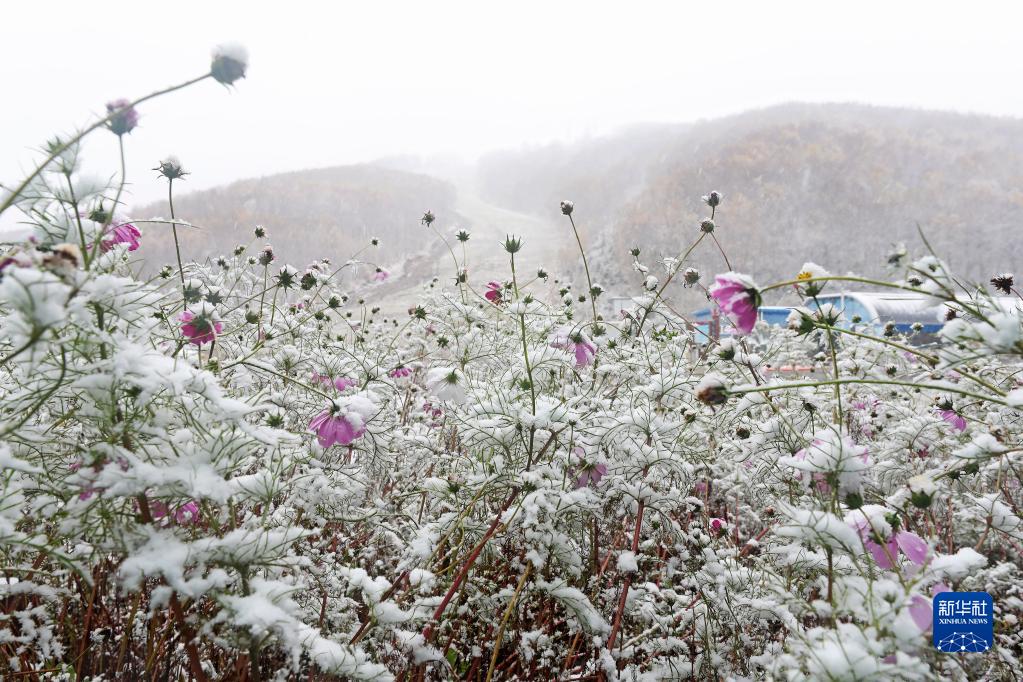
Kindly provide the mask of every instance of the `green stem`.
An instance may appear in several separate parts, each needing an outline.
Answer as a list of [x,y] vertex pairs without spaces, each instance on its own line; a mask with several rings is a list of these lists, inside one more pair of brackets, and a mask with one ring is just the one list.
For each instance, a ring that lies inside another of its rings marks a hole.
[[902,386],[903,387],[933,390],[967,396],[980,401],[995,403],[1023,411],[1023,405],[1018,406],[1010,405],[1007,401],[994,399],[990,396],[983,395],[964,390],[954,386],[926,384],[917,384],[905,381],[858,378],[849,378],[814,382],[810,381],[768,385],[745,388],[740,388],[728,391],[729,395],[740,395],[750,393],[765,393],[773,391],[807,387],[817,387],[853,384]]
[[595,299],[592,281],[585,252],[578,229],[570,212],[568,215],[580,252],[587,281],[588,289],[587,294],[591,302],[593,320],[592,331],[595,336],[600,335],[600,327],[598,324],[598,319]]
[[41,174],[52,162],[91,132],[105,125],[116,116],[125,108],[130,108],[149,100],[185,88],[212,76],[212,73],[206,73],[201,76],[150,94],[132,101],[127,106],[110,113],[74,136],[68,141],[57,146],[42,163],[13,190],[8,197],[0,206],[0,214],[7,210],[17,199],[33,180]]
[[172,230],[174,241],[179,272],[182,288],[183,298],[185,294],[185,281],[179,241],[176,222],[174,222],[175,216],[173,201],[173,178],[168,178],[168,200],[170,209],[172,224]]

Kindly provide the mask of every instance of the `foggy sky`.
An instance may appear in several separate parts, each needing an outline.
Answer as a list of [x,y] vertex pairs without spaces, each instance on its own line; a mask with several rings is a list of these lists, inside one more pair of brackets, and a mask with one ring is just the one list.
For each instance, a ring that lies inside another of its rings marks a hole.
[[[1009,2],[555,2],[192,2],[37,2],[5,2],[0,17],[0,183],[12,184],[34,160],[30,149],[52,135],[89,121],[112,98],[137,96],[205,72],[211,47],[223,41],[240,41],[252,54],[249,76],[230,91],[212,81],[140,107],[141,126],[126,138],[132,204],[161,198],[166,189],[151,170],[166,153],[177,154],[191,174],[186,185],[195,190],[242,178],[295,169],[358,162],[391,155],[455,155],[470,160],[487,150],[602,134],[633,122],[689,122],[788,101],[844,101],[1023,116],[1023,42],[1019,37],[1023,6]],[[108,173],[116,169],[116,138],[100,130],[86,148],[87,168]]]

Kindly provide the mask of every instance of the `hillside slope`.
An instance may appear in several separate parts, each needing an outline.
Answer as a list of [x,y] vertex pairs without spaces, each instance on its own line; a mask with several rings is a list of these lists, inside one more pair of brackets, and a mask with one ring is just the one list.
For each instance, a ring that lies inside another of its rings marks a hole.
[[[255,225],[264,225],[280,261],[300,267],[320,257],[342,262],[376,237],[382,242],[378,250],[367,252],[363,257],[389,263],[427,248],[427,235],[418,220],[427,209],[432,210],[445,225],[459,220],[454,210],[455,190],[450,184],[427,176],[367,165],[354,165],[294,172],[239,181],[217,189],[187,193],[187,182],[180,187],[186,191],[175,197],[175,214],[201,228],[179,230],[184,257],[214,257],[252,240]],[[142,255],[150,269],[174,260],[174,247],[168,226],[150,225],[146,229]],[[166,202],[134,209],[134,217],[170,216]]]
[[[734,267],[764,281],[791,276],[805,260],[813,260],[836,271],[880,272],[886,247],[900,240],[919,252],[918,224],[938,252],[960,273],[978,280],[1019,266],[1023,253],[1019,232],[1023,224],[1023,122],[1017,120],[851,105],[786,105],[688,126],[660,126],[579,143],[491,156],[481,166],[480,178],[487,197],[542,214],[557,213],[556,197],[573,198],[579,223],[600,243],[596,260],[600,280],[614,290],[632,278],[629,248],[640,245],[648,262],[656,255],[675,255],[698,235],[699,221],[708,214],[699,197],[714,188],[726,196],[718,212],[717,233]],[[696,264],[708,273],[724,269],[721,257],[711,246],[695,253]],[[545,200],[529,205],[511,189],[524,182]]]

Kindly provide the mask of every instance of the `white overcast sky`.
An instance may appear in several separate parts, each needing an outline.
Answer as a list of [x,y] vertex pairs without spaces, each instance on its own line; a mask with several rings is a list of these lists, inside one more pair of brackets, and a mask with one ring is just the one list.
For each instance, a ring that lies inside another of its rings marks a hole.
[[[192,172],[187,184],[195,189],[279,171],[363,161],[390,155],[458,155],[469,160],[488,150],[600,134],[637,121],[692,121],[788,101],[852,101],[1023,117],[1023,2],[811,1],[695,2],[475,1],[243,2],[174,0],[170,2],[33,1],[4,3],[0,16],[0,182],[12,183],[34,158],[30,149],[52,134],[88,122],[111,98],[137,96],[204,72],[212,45],[229,40],[243,43],[252,55],[249,76],[230,92],[212,81],[141,107],[142,125],[126,139],[134,203],[159,198],[165,189],[150,170],[163,155],[174,152]],[[86,150],[94,171],[114,171],[115,137],[100,130]]]

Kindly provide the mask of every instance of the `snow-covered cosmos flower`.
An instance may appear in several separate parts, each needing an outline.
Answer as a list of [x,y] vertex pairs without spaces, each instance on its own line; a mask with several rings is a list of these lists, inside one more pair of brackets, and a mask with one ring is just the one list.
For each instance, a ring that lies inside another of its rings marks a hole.
[[413,371],[410,367],[403,365],[389,371],[388,376],[393,379],[403,379],[408,377],[412,375]]
[[575,482],[575,488],[578,489],[598,484],[607,472],[607,465],[603,463],[596,463],[583,468]]
[[730,316],[740,334],[747,334],[751,332],[757,320],[758,310],[761,303],[761,296],[755,284],[748,276],[732,272],[715,276],[715,283],[710,287],[709,292],[711,296],[724,313]]
[[902,530],[894,531],[887,518],[889,512],[884,506],[871,504],[849,512],[846,517],[846,522],[858,532],[865,546],[875,560],[878,566],[884,569],[892,569],[900,551],[906,555],[914,564],[922,565],[927,559],[929,547],[925,540],[913,532]]
[[101,250],[105,252],[111,249],[118,244],[127,244],[127,251],[136,251],[140,246],[140,242],[141,232],[134,225],[129,222],[121,222],[110,226],[105,237],[101,242]]
[[957,431],[961,433],[968,427],[965,418],[952,409],[939,409],[938,414],[944,421],[948,423]]
[[182,333],[190,343],[199,346],[214,341],[223,330],[223,324],[212,305],[204,301],[183,311],[180,316]]
[[387,280],[389,276],[389,272],[380,268],[377,268],[372,278],[375,282],[382,282]]
[[[607,465],[603,463],[586,462],[585,457],[585,453],[582,447],[575,447],[571,452],[580,463],[578,471],[581,472],[576,476],[574,484],[575,489],[597,485],[607,473]],[[574,467],[569,471],[570,475],[575,475],[576,470]]]
[[466,399],[466,394],[464,386],[465,382],[464,374],[458,369],[453,367],[439,367],[431,370],[427,375],[426,381],[427,387],[433,395],[439,399],[462,404]]
[[341,398],[330,401],[328,408],[312,419],[309,425],[310,430],[314,432],[321,447],[328,448],[335,444],[347,446],[365,434],[367,423],[376,410],[375,404],[364,395],[354,395],[345,398]]
[[863,476],[868,468],[869,460],[866,448],[855,444],[848,438],[832,431],[825,431],[812,440],[809,446],[798,451],[793,456],[780,458],[779,463],[797,470],[796,478],[808,486],[817,488],[821,493],[828,494],[833,484],[837,485],[839,492],[843,494],[859,492]]
[[550,345],[555,348],[573,352],[575,357],[576,368],[582,368],[592,364],[595,357],[597,348],[584,332],[561,329],[553,338]]
[[801,284],[796,287],[804,296],[817,296],[822,290],[827,282],[821,281],[814,282],[809,280],[824,278],[829,276],[828,271],[822,267],[812,262],[808,262],[803,264],[796,278]]

